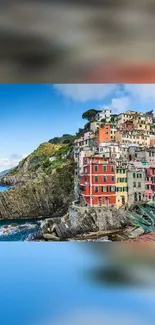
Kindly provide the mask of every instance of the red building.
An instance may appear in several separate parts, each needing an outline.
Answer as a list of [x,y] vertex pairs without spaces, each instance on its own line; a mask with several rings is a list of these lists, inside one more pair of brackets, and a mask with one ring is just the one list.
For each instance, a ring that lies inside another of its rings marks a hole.
[[128,120],[122,124],[124,130],[127,131],[131,131],[133,128],[133,122]]
[[80,180],[80,184],[81,196],[84,200],[85,203],[91,206],[101,206],[116,205],[116,163],[108,159],[102,157],[96,156],[94,157],[83,158],[84,172],[82,176],[81,174]]

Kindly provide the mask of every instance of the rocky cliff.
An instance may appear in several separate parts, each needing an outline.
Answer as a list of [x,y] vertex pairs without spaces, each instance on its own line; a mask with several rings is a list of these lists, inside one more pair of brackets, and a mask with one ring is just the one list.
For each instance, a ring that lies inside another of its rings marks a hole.
[[47,175],[43,174],[37,177],[33,180],[29,180],[25,182],[21,183],[13,188],[7,191],[0,193],[0,219],[21,219],[45,217],[52,216],[59,217],[66,213],[70,204],[73,199],[74,167],[72,164],[69,164],[64,167],[56,169],[54,169],[52,175]]
[[19,218],[37,218],[43,216],[62,216],[67,210],[73,198],[74,188],[74,165],[72,153],[72,146],[67,144],[54,144],[47,142],[48,143],[43,143],[32,153],[19,163],[20,164],[1,179],[1,185],[10,185],[14,187],[0,194],[0,218],[10,219]]

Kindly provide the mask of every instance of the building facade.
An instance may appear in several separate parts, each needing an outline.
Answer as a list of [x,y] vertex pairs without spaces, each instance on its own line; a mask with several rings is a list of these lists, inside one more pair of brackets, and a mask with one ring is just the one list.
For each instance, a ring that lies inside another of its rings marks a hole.
[[98,112],[96,115],[96,120],[99,121],[103,120],[103,118],[106,122],[110,122],[111,118],[111,116],[112,110],[108,108],[104,108],[103,110],[99,111]]
[[111,131],[110,124],[105,124],[103,127],[98,129],[97,134],[98,139],[98,143],[109,142],[111,141]]
[[84,173],[80,177],[80,183],[81,195],[82,199],[87,205],[95,207],[102,206],[116,206],[116,164],[108,159],[98,156],[91,158],[84,158]]
[[150,168],[145,168],[145,179],[146,195],[146,200],[152,200],[154,195],[153,194],[152,178],[152,169]]
[[122,153],[122,149],[120,145],[118,143],[110,142],[104,143],[106,142],[101,142],[103,143],[99,143],[99,154],[106,158],[112,158],[119,159]]
[[124,166],[124,169],[123,166],[117,166],[116,171],[116,186],[117,190],[116,201],[116,207],[119,209],[121,206],[129,204],[128,203],[128,191],[127,174],[127,170]]
[[128,170],[127,173],[128,192],[128,207],[130,207],[135,203],[138,201],[140,202],[144,202],[146,201],[146,197],[145,178],[145,171],[143,170],[138,170],[134,169],[132,170]]

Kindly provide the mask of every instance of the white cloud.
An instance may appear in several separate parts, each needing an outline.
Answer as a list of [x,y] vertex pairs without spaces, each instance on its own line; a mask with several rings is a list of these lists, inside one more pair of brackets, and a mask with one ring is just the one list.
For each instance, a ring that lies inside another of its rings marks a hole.
[[110,106],[113,112],[115,113],[119,113],[123,112],[127,110],[130,104],[130,98],[128,97],[121,97],[119,98],[113,98],[111,102],[111,105]]
[[117,85],[103,84],[55,84],[54,87],[56,90],[64,96],[73,100],[81,102],[85,102],[91,100],[99,100],[103,99],[108,95],[115,92],[116,91],[118,86]]
[[147,100],[155,101],[155,84],[127,84],[125,85],[124,86],[124,90],[128,92],[131,96],[136,97],[142,101],[149,101]]
[[4,170],[6,170],[14,167],[18,165],[20,161],[26,157],[28,155],[24,154],[22,155],[12,154],[10,157],[6,158],[0,158],[0,172]]

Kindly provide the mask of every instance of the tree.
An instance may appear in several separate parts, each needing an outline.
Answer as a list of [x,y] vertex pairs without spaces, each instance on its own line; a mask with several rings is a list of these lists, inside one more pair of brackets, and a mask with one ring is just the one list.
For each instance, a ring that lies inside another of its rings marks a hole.
[[94,119],[98,111],[94,109],[91,109],[83,113],[82,118],[85,119],[86,119],[90,122]]

